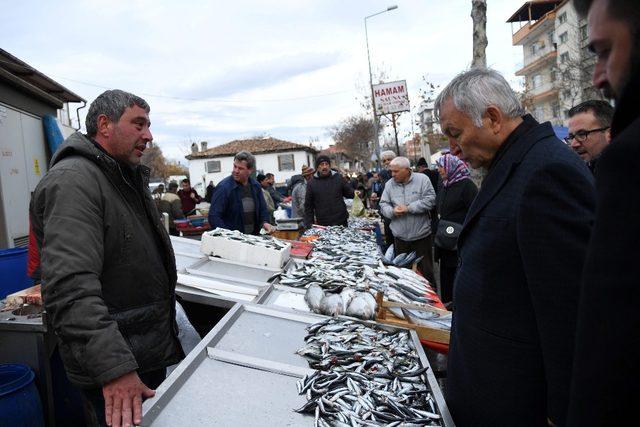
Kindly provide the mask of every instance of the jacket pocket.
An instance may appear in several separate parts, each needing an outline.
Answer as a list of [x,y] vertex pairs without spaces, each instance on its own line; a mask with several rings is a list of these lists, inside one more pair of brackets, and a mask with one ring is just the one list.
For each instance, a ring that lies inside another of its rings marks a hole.
[[173,325],[171,318],[173,312],[170,298],[157,302],[112,313],[112,317],[118,324],[118,328],[129,346],[137,362],[142,369],[156,364],[160,361],[165,359],[167,354],[174,348]]

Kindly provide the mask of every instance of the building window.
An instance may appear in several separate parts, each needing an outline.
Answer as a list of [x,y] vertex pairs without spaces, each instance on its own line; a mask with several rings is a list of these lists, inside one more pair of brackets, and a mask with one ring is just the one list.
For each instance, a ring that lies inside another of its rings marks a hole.
[[564,32],[559,37],[560,44],[565,43],[568,41],[568,32]]
[[548,34],[548,41],[550,46],[553,46],[554,42],[554,35],[555,35],[554,31],[550,31]]
[[566,22],[567,20],[567,14],[568,13],[564,12],[560,14],[558,18],[559,19],[559,23],[562,24]]
[[586,24],[580,27],[580,36],[582,41],[586,40],[588,38],[589,34],[588,30],[588,26]]
[[278,163],[279,171],[294,171],[295,169],[294,158],[294,154],[280,154],[282,155],[278,155]]
[[221,162],[217,160],[213,160],[211,161],[207,161],[205,167],[206,165],[206,172],[209,173],[219,173],[221,170]]
[[560,106],[558,102],[556,101],[552,103],[552,113],[553,117],[558,118],[560,118]]
[[560,55],[560,62],[563,64],[567,63],[569,60],[569,53],[567,52],[565,52]]
[[535,74],[537,75],[532,76],[531,80],[532,88],[535,89],[541,86],[542,84],[542,76],[539,74]]
[[553,68],[550,72],[550,80],[551,82],[555,82],[557,79],[557,71],[554,69]]

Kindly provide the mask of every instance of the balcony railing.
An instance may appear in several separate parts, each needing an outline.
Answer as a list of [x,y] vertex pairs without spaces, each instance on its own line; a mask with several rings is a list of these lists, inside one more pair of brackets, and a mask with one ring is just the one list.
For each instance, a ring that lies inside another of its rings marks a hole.
[[523,76],[536,69],[546,64],[547,62],[554,61],[557,56],[557,51],[553,50],[547,49],[547,52],[540,55],[533,56],[524,67],[516,71],[516,76]]
[[517,45],[521,43],[523,39],[538,28],[544,23],[555,19],[556,13],[555,11],[550,11],[538,20],[536,21],[530,21],[522,27],[516,32],[512,36],[512,44]]

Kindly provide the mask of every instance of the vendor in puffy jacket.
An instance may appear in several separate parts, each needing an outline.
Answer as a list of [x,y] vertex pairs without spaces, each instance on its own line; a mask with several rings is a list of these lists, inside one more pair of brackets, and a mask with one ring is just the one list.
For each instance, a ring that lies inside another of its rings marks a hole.
[[305,203],[304,224],[309,229],[314,223],[325,226],[340,225],[347,226],[348,214],[343,198],[354,198],[354,190],[348,183],[344,181],[339,173],[331,169],[329,156],[321,155],[316,158],[316,172],[313,179],[308,182]]
[[266,204],[260,184],[250,176],[255,171],[255,157],[247,151],[240,151],[234,158],[233,172],[230,176],[220,181],[214,193],[209,214],[209,222],[212,228],[222,228],[241,231],[246,234],[259,234],[261,227],[270,232],[272,228],[269,222],[269,216]]
[[108,90],[96,98],[89,108],[86,119],[87,134],[75,133],[68,137],[52,157],[49,170],[36,187],[30,208],[31,223],[41,261],[43,300],[47,315],[47,327],[55,336],[67,376],[73,385],[82,389],[93,425],[141,424],[142,400],[154,395],[154,389],[165,379],[166,367],[178,363],[184,356],[178,336],[175,314],[176,265],[171,241],[161,222],[149,189],[149,169],[139,162],[152,137],[149,117],[150,107],[144,99],[120,90]]

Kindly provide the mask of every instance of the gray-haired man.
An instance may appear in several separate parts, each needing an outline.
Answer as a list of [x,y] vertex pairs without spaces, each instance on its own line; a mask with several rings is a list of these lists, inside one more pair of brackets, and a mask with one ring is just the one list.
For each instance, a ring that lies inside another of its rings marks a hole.
[[447,399],[456,425],[515,425],[519,426],[564,425],[568,403],[580,278],[595,209],[593,178],[583,161],[555,136],[550,123],[540,124],[524,112],[516,95],[502,76],[493,70],[473,69],[454,78],[438,97],[435,106],[443,133],[448,137],[452,153],[477,168],[486,168],[487,174],[480,191],[469,209],[458,239],[459,265],[454,283],[454,310],[448,365]]
[[176,270],[172,247],[148,188],[149,169],[140,165],[140,157],[151,140],[149,106],[142,98],[119,90],[103,92],[91,105],[86,118],[87,135],[76,133],[70,136],[52,157],[50,169],[36,188],[31,207],[32,225],[41,254],[43,297],[50,325],[57,336],[61,355],[68,377],[74,385],[82,388],[94,411],[92,424],[120,426],[141,423],[141,404],[165,378],[165,367],[176,363],[184,356],[177,334],[175,319],[175,298]]
[[425,174],[411,172],[409,160],[405,157],[396,157],[388,165],[393,178],[386,183],[380,202],[381,213],[390,221],[390,226],[394,236],[394,248],[396,254],[414,252],[418,255],[423,257],[418,270],[434,285],[431,219],[429,213],[435,204],[435,192],[429,179]]

